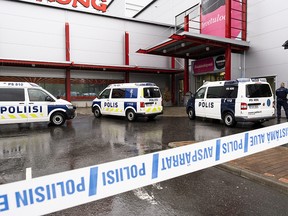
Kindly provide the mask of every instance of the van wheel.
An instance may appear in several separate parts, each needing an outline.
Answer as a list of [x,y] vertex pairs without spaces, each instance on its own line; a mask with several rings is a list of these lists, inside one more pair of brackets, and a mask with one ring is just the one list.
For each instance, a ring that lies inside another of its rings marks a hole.
[[188,111],[188,116],[190,120],[194,120],[195,118],[195,113],[193,108],[189,108]]
[[236,123],[234,115],[230,112],[226,112],[228,113],[225,113],[223,120],[225,125],[229,127],[231,127],[235,126]]
[[54,113],[51,117],[51,123],[56,126],[60,126],[64,124],[66,120],[63,114],[59,112]]
[[126,112],[126,116],[127,120],[131,122],[136,120],[136,117],[135,112],[131,109]]
[[97,106],[94,110],[94,112],[93,112],[95,117],[98,118],[100,118],[102,115],[99,108]]

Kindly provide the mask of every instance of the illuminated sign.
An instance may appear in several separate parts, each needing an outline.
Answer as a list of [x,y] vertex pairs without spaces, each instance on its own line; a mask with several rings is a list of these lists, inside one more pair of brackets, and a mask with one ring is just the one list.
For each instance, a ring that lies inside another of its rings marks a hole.
[[[224,0],[202,0],[201,13],[201,33],[204,34],[212,35],[216,36],[225,37],[226,13],[226,1]],[[242,27],[242,2],[240,1],[231,1],[231,38],[236,38],[240,36]]]
[[67,9],[75,10],[79,11],[96,13],[99,12],[106,12],[107,7],[106,0],[19,0],[19,1],[32,3],[42,5]]
[[194,62],[193,66],[193,70],[195,74],[203,73],[208,72],[213,72],[214,70],[214,60],[212,56],[211,58],[201,59]]

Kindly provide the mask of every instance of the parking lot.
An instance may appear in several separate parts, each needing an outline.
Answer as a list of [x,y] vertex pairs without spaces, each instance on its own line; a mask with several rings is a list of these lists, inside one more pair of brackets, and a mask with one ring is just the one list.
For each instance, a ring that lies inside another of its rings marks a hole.
[[[135,122],[129,122],[121,117],[103,117],[96,120],[92,114],[78,114],[77,118],[60,127],[49,126],[45,123],[36,123],[28,125],[0,125],[0,134],[0,156],[1,184],[27,179],[27,168],[31,170],[30,177],[34,178],[109,162],[168,149],[168,143],[189,140],[198,142],[255,129],[253,124],[240,124],[233,128],[228,128],[222,122],[199,119],[192,121],[183,113],[171,117],[167,110],[166,115],[158,117],[152,121],[142,117]],[[85,205],[55,213],[52,215],[77,215],[85,213],[87,215],[133,215],[141,213],[140,215],[162,214],[173,215],[188,215],[192,212],[204,214],[214,212],[224,216],[225,211],[232,208],[236,211],[241,211],[245,208],[248,213],[254,212],[255,205],[259,208],[258,212],[265,213],[275,213],[272,206],[277,203],[279,216],[286,210],[287,196],[270,189],[215,168],[209,168],[195,173],[167,181],[101,200]],[[260,205],[254,198],[255,194],[267,194],[267,200]],[[240,199],[243,206],[238,205],[239,197],[248,197],[244,200]],[[274,121],[264,123],[262,127],[274,124]],[[233,194],[227,198],[225,193]],[[174,197],[178,198],[171,202]],[[204,201],[209,199],[209,203]],[[216,194],[218,198],[214,199]]]

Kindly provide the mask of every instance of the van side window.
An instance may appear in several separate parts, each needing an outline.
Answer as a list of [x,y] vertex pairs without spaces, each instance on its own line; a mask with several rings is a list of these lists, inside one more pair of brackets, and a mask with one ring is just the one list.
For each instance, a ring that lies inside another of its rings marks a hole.
[[221,98],[223,94],[222,91],[223,93],[223,86],[216,86],[214,87],[209,87],[207,93],[207,98]]
[[25,89],[21,89],[5,88],[0,88],[0,101],[25,101],[24,90]]
[[126,88],[125,91],[125,98],[137,98],[138,89],[136,88]]
[[161,94],[159,88],[143,88],[144,94],[144,98],[160,98],[161,96]]
[[246,86],[246,96],[247,98],[266,97],[271,97],[272,95],[272,93],[269,85],[267,84],[251,84]]
[[47,98],[50,98],[50,96],[41,90],[39,89],[28,89],[29,100],[32,101],[47,101]]
[[206,87],[200,89],[196,92],[195,97],[197,99],[199,99],[204,98],[206,90]]
[[111,89],[106,89],[105,91],[100,94],[99,98],[102,99],[108,99],[110,95]]
[[238,88],[238,86],[224,86],[223,94],[223,98],[237,98]]
[[112,90],[112,94],[111,98],[124,98],[125,96],[125,89],[114,89]]

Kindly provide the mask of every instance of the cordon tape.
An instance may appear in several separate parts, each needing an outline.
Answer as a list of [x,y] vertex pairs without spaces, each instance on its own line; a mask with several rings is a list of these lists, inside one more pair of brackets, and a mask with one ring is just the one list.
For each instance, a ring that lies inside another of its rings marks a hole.
[[26,180],[5,184],[0,186],[0,215],[41,215],[51,213],[104,198],[173,178],[223,163],[271,148],[288,143],[288,123],[284,123],[276,125],[246,132],[219,138],[171,149],[111,162],[79,169],[64,172]]

